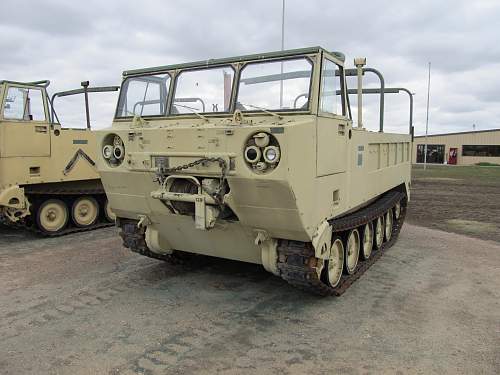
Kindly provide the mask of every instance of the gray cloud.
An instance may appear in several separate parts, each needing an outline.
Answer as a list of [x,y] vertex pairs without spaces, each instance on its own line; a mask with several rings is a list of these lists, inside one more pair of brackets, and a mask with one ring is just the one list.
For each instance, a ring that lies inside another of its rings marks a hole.
[[[281,0],[247,2],[223,0],[177,1],[144,0],[140,2],[100,1],[71,2],[58,0],[40,2],[28,1],[3,3],[0,17],[1,49],[0,69],[3,79],[23,80],[52,79],[51,92],[73,88],[85,79],[96,85],[120,84],[122,70],[280,49]],[[500,5],[496,0],[474,1],[429,1],[397,2],[386,0],[353,3],[322,0],[311,2],[286,0],[286,48],[292,48],[316,45],[345,52],[349,66],[354,56],[367,56],[369,64],[384,72],[388,86],[405,86],[415,92],[415,122],[417,134],[422,134],[425,128],[427,62],[432,61],[430,132],[470,130],[474,122],[479,129],[500,127],[500,79],[497,73],[500,66],[500,44],[497,40]],[[387,98],[386,112],[387,130],[406,131],[408,118],[408,98],[404,96]],[[104,95],[93,98],[92,116],[98,128],[111,124],[116,100],[116,95]],[[83,122],[83,111],[76,99],[58,103],[65,121]],[[376,98],[367,98],[366,122],[372,128],[377,128],[378,104]],[[367,76],[367,83],[376,87],[377,81]]]

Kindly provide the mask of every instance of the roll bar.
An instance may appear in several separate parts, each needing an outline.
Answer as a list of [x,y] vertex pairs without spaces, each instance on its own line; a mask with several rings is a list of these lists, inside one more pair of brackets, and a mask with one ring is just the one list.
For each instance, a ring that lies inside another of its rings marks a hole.
[[34,86],[38,86],[42,88],[46,88],[50,85],[50,81],[48,80],[43,80],[28,82],[24,82],[5,80],[0,80],[0,84],[6,83],[18,85],[25,85]]
[[53,94],[50,100],[51,108],[51,124],[54,124],[54,118],[57,119],[57,123],[60,123],[54,108],[54,102],[55,98],[60,97],[70,96],[80,94],[84,94],[85,98],[86,120],[87,125],[87,129],[91,129],[90,122],[90,118],[88,97],[88,93],[99,92],[114,92],[119,90],[121,88],[118,86],[89,87],[89,81],[84,81],[81,83],[82,89],[77,89],[65,91],[57,92]]

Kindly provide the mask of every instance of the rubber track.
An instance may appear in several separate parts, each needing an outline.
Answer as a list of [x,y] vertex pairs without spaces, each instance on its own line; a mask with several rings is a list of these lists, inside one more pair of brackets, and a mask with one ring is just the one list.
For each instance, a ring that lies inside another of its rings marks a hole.
[[[29,225],[22,223],[13,223],[9,221],[3,224],[16,228],[25,229],[38,235],[44,237],[58,237],[70,234],[90,231],[96,229],[114,226],[116,224],[104,221],[98,222],[91,226],[87,227],[70,226],[59,232],[55,233],[51,233],[43,231],[36,226],[35,224]],[[58,188],[45,189],[36,187],[38,188],[28,191],[28,195],[36,196],[45,195],[51,196],[52,195],[75,195],[79,196],[88,195],[105,195],[104,190],[99,188],[89,189]]]
[[364,225],[382,215],[389,209],[394,207],[397,202],[401,202],[401,211],[399,219],[394,222],[391,239],[383,244],[381,248],[372,252],[372,256],[366,261],[359,260],[355,273],[351,275],[343,275],[338,286],[333,288],[323,282],[316,272],[316,267],[318,260],[315,256],[315,252],[312,243],[287,240],[280,240],[278,244],[278,269],[282,278],[292,285],[307,292],[323,296],[333,295],[340,296],[373,264],[382,256],[384,252],[394,244],[403,225],[406,212],[406,194],[399,192],[389,192],[377,201],[355,213],[330,221],[334,234]]
[[138,222],[134,220],[121,219],[120,224],[121,230],[119,234],[123,241],[123,246],[130,249],[132,251],[144,256],[151,258],[165,261],[171,264],[182,265],[187,263],[189,255],[182,252],[175,251],[171,254],[160,254],[153,252],[149,249],[145,240],[145,228],[138,228],[137,224]]

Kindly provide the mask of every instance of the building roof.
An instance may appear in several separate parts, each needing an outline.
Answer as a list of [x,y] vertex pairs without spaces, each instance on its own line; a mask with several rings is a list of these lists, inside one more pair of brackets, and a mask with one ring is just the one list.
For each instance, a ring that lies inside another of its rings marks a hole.
[[[500,132],[500,128],[495,129],[481,130],[473,131],[457,132],[449,133],[435,134],[429,135],[426,137],[436,137],[443,136],[456,135],[473,134],[477,133],[494,132]],[[420,136],[416,136],[413,138],[425,138],[425,135],[421,135]]]
[[281,51],[276,51],[264,53],[246,55],[224,58],[204,60],[186,63],[169,65],[140,69],[128,70],[123,72],[123,76],[127,76],[139,74],[150,74],[164,72],[170,70],[210,66],[215,65],[228,64],[234,62],[249,60],[269,59],[270,58],[285,57],[303,54],[316,53],[323,50],[332,54],[341,61],[345,61],[345,56],[339,52],[331,52],[317,46],[318,47],[312,47],[297,49],[292,49]]

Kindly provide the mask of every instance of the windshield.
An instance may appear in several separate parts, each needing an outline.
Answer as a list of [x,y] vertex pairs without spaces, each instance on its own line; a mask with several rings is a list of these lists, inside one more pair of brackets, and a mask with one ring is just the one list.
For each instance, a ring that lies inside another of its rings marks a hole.
[[42,90],[38,88],[9,87],[5,100],[3,111],[3,118],[8,119],[30,121],[45,121],[46,118]]
[[141,116],[157,116],[166,114],[166,103],[170,79],[167,73],[162,75],[155,75],[129,78],[123,83],[116,116],[119,117],[125,117],[138,115]]
[[309,92],[312,73],[312,63],[306,58],[298,58],[300,59],[251,63],[244,67],[241,73],[239,89],[236,106],[236,109],[252,111],[256,108],[262,108],[268,110],[309,110]]
[[[131,76],[125,79],[122,86],[116,114],[117,118],[145,116],[196,115],[203,118],[207,114],[227,114],[234,110],[254,112],[263,111],[310,111],[310,92],[314,62],[307,56],[297,57],[268,60],[238,64],[236,68],[231,65],[204,66],[197,68],[172,68],[169,72],[139,76]],[[235,82],[235,78],[239,77],[239,82]],[[171,85],[173,89],[169,94]]]
[[201,113],[207,113],[228,112],[230,107],[232,86],[234,74],[232,67],[221,67],[184,71],[180,73],[176,81],[176,85],[171,112],[173,114],[180,114],[196,112]]

